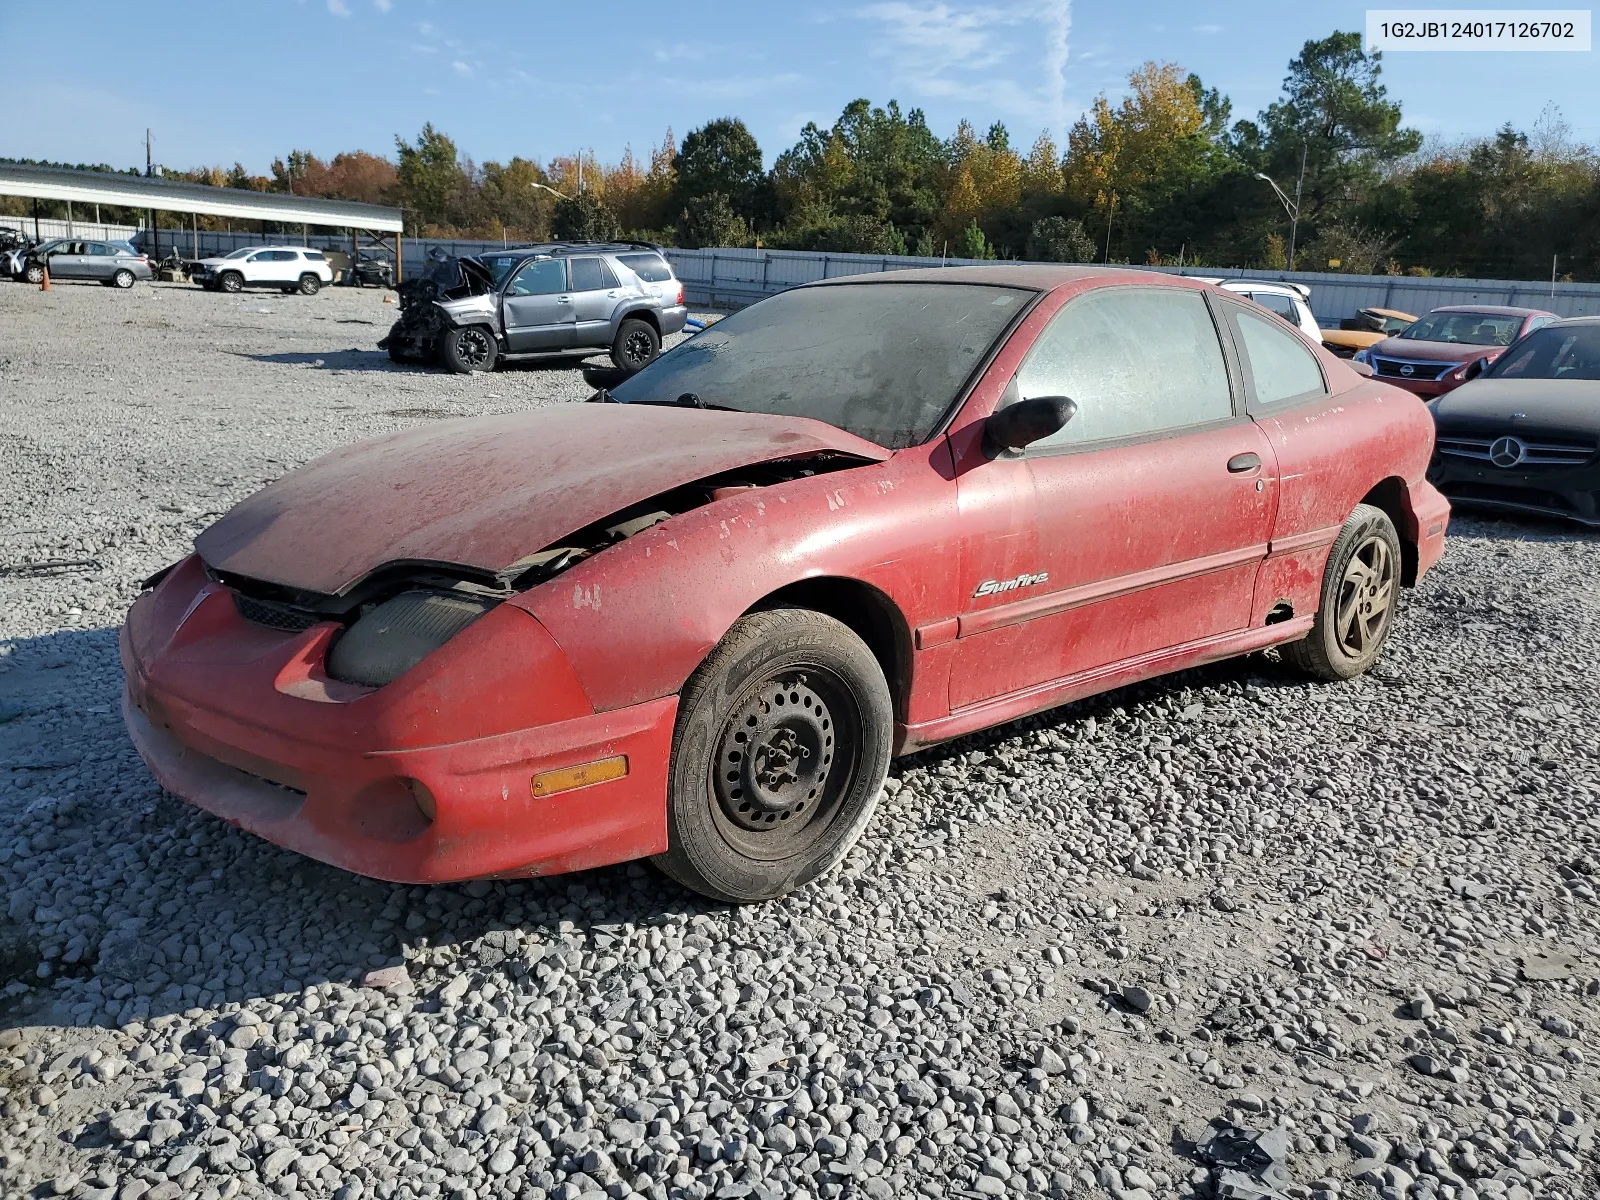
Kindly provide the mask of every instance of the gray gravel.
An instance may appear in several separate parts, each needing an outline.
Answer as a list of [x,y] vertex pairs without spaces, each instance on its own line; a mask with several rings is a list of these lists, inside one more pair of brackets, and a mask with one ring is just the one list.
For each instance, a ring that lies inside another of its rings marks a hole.
[[180,555],[209,520],[283,470],[342,443],[442,416],[520,410],[585,394],[575,370],[543,367],[468,378],[394,368],[372,347],[395,313],[378,292],[222,297],[182,288],[0,287],[0,1194],[167,1200],[179,1196],[498,1197],[1063,1196],[1505,1197],[1591,1197],[1599,1193],[1600,757],[1600,538],[1560,527],[1457,519],[1445,564],[1412,596],[1376,675],[1344,686],[1310,685],[1262,655],[1119,692],[902,761],[873,827],[837,873],[783,901],[740,911],[705,904],[637,865],[542,881],[411,889],[366,881],[285,853],[186,807],[154,786],[121,731],[115,628],[141,577]]

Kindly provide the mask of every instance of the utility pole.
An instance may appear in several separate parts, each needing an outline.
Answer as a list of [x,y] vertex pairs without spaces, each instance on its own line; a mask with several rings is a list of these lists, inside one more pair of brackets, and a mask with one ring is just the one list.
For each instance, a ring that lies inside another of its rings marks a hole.
[[583,151],[580,149],[577,156],[577,193],[581,196],[583,192]]
[[1556,288],[1558,255],[1553,254],[1552,259],[1552,269],[1550,295],[1554,297]]
[[151,132],[147,126],[146,135],[146,177],[153,177],[152,147]]
[[1109,265],[1109,247],[1111,238],[1112,224],[1117,197],[1114,191],[1111,195],[1108,210],[1107,230],[1103,262]]
[[1308,142],[1303,142],[1302,153],[1302,162],[1296,186],[1294,205],[1291,221],[1291,231],[1287,257],[1287,267],[1289,271],[1294,271],[1297,227],[1302,197],[1303,185],[1307,162]]

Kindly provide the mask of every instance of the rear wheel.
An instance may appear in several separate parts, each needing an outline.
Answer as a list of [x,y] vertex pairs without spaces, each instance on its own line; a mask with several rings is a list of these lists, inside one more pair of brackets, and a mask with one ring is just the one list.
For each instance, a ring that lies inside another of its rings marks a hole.
[[1401,546],[1395,527],[1386,513],[1372,505],[1357,505],[1330,551],[1325,569],[1319,610],[1310,635],[1283,648],[1286,659],[1309,674],[1327,680],[1345,680],[1365,672],[1376,662],[1392,627],[1400,590]]
[[222,291],[229,293],[237,293],[243,290],[244,282],[241,274],[231,271],[225,273],[220,277],[219,284]]
[[853,631],[833,618],[809,610],[779,609],[751,614],[739,620],[685,685],[680,699],[669,778],[667,851],[652,860],[663,872],[692,890],[725,902],[746,903],[773,898],[813,880],[837,864],[861,835],[877,804],[890,755],[893,716],[889,690],[876,658]]
[[442,365],[457,373],[487,372],[493,369],[498,356],[498,349],[493,335],[482,325],[446,330],[439,338],[439,354]]
[[644,320],[631,318],[622,321],[611,350],[611,357],[615,366],[630,373],[638,371],[658,356],[660,349],[660,338],[654,327]]
[[319,277],[311,273],[305,273],[300,276],[298,287],[300,294],[308,296],[317,294],[321,286]]
[[116,288],[125,290],[134,287],[135,277],[131,270],[124,268],[116,271],[111,282]]

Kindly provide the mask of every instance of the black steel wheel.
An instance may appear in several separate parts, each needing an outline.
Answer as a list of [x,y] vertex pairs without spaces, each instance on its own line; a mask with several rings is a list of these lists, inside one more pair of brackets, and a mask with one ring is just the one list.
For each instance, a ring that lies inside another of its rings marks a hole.
[[1391,630],[1400,595],[1402,558],[1399,536],[1386,512],[1372,505],[1357,505],[1330,551],[1325,570],[1319,609],[1311,633],[1303,640],[1283,648],[1288,661],[1316,677],[1331,680],[1346,680],[1367,671],[1376,662]]
[[611,358],[616,367],[631,374],[647,365],[657,357],[660,351],[660,338],[656,330],[649,322],[635,318],[628,318],[621,323],[611,351]]
[[680,697],[668,796],[669,850],[653,860],[664,872],[689,888],[725,902],[747,903],[779,896],[833,868],[859,837],[874,811],[887,767],[892,737],[892,708],[884,673],[870,650],[852,630],[829,616],[802,609],[775,609],[742,617],[691,678]]
[[498,356],[498,348],[492,333],[482,325],[446,330],[439,338],[439,352],[442,365],[457,373],[487,372],[493,369]]

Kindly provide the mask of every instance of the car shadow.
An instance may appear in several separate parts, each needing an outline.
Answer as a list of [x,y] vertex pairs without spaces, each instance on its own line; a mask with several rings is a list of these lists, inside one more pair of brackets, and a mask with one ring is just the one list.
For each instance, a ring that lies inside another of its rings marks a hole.
[[257,362],[281,365],[303,366],[326,370],[375,372],[405,374],[419,371],[432,372],[438,369],[419,364],[396,363],[382,350],[352,349],[317,352],[248,353],[240,351],[231,352],[236,356]]
[[1461,505],[1452,508],[1450,534],[1475,536],[1493,540],[1541,542],[1591,542],[1600,540],[1600,527],[1590,527],[1554,516],[1500,512]]

